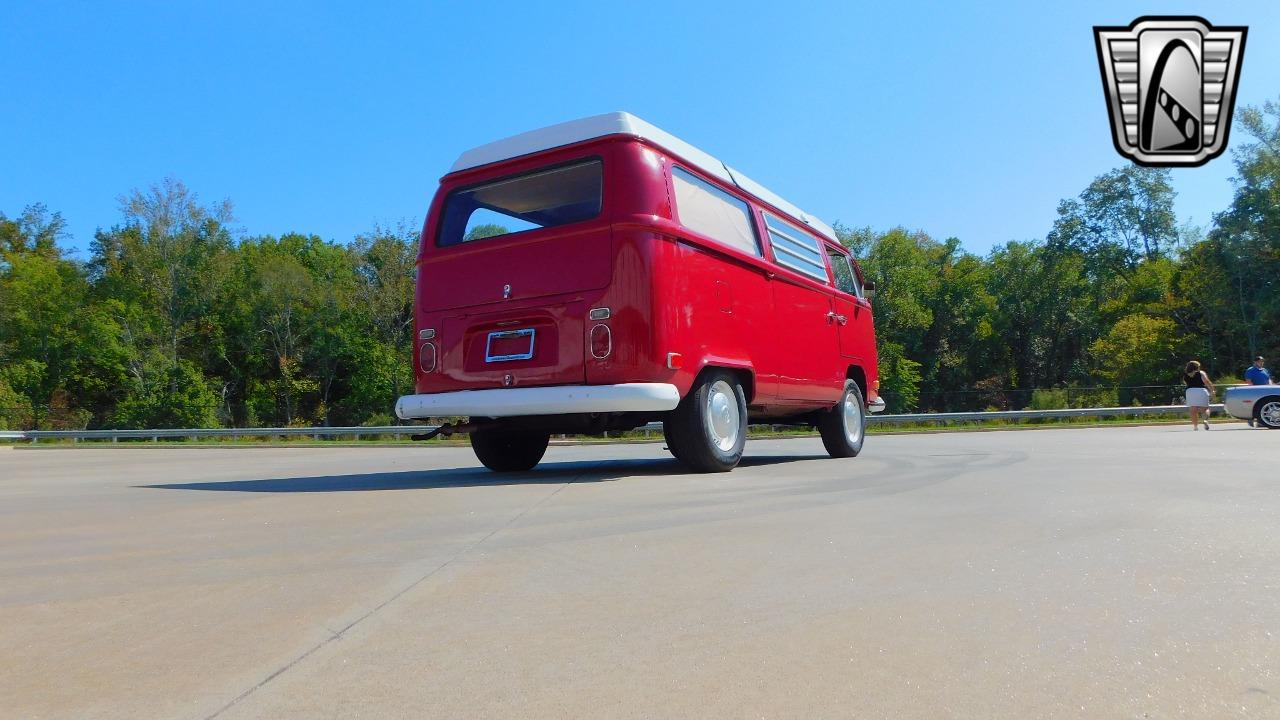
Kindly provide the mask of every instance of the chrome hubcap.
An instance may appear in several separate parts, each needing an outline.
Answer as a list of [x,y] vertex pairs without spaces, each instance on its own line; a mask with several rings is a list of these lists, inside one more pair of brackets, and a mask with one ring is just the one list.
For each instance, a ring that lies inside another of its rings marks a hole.
[[842,408],[846,438],[851,445],[856,445],[861,439],[863,432],[863,424],[864,420],[862,408],[855,395],[851,393],[846,393]]
[[1280,425],[1280,401],[1272,401],[1262,406],[1259,412],[1260,419],[1266,424],[1273,426]]
[[722,380],[714,383],[707,394],[706,421],[708,434],[712,442],[723,452],[730,452],[734,449],[741,431],[741,420],[736,394],[730,384]]

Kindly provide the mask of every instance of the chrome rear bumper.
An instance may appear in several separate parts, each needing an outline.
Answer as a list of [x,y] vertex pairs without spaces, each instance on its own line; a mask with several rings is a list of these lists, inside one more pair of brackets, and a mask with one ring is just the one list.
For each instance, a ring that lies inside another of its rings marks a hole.
[[681,399],[675,385],[663,383],[624,383],[613,385],[587,385],[486,389],[410,395],[400,397],[396,404],[396,414],[401,420],[453,416],[482,417],[504,417],[609,412],[662,412],[674,409]]

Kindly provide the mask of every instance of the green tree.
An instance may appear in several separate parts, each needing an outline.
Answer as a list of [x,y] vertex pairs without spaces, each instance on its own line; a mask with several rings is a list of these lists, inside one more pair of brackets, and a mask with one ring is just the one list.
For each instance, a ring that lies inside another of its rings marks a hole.
[[60,213],[50,213],[45,205],[37,203],[26,207],[20,216],[13,220],[0,211],[0,266],[11,256],[33,254],[54,258],[62,257],[57,244],[67,239],[65,222]]
[[1236,190],[1229,209],[1215,217],[1215,224],[1206,241],[1190,251],[1178,281],[1180,291],[1197,299],[1199,305],[1191,310],[1197,331],[1205,337],[1215,359],[1237,373],[1257,353],[1275,354],[1280,348],[1276,330],[1280,327],[1280,103],[1270,101],[1261,106],[1241,109],[1239,124],[1250,140],[1236,146]]
[[502,225],[492,224],[483,224],[475,227],[468,231],[464,236],[464,241],[470,241],[507,234],[511,231]]
[[0,272],[0,377],[11,391],[19,393],[26,399],[20,404],[31,411],[31,424],[40,427],[79,427],[90,421],[91,410],[107,405],[116,394],[123,367],[119,344],[119,327],[103,314],[100,306],[89,302],[89,286],[83,269],[78,263],[61,258],[58,248],[47,245],[40,237],[49,237],[37,230],[35,236],[11,237]]
[[219,399],[198,367],[186,360],[181,360],[176,364],[166,368],[158,380],[131,394],[119,403],[111,420],[112,426],[120,428],[204,428],[217,426]]
[[1183,356],[1182,341],[1172,320],[1139,313],[1127,316],[1117,321],[1105,335],[1094,342],[1090,349],[1097,368],[1097,374],[1107,382],[1121,386],[1134,386],[1154,384],[1171,384],[1176,381],[1178,369],[1185,360]]
[[[356,284],[355,255],[349,248],[332,243],[311,242],[302,256],[312,280],[314,295],[311,307],[312,328],[309,342],[304,354],[304,362],[310,368],[317,385],[319,403],[314,413],[318,422],[328,426],[332,421],[330,409],[341,392],[346,392],[342,382],[354,369],[352,349],[362,331],[359,324],[360,314],[355,301]],[[342,424],[353,424],[363,418],[346,418]],[[408,366],[410,359],[404,357],[404,364]]]
[[878,235],[868,230],[850,230],[840,225],[836,232],[847,247],[862,249],[861,264],[865,273],[878,284],[874,302],[883,391],[887,397],[898,393],[904,407],[941,410],[958,409],[968,401],[961,391],[982,378],[994,333],[994,300],[987,290],[988,269],[982,259],[963,251],[956,237],[939,243],[924,233],[896,229]]
[[418,233],[407,223],[392,229],[376,228],[372,233],[357,237],[352,248],[357,258],[357,280],[355,292],[358,303],[365,313],[371,336],[391,349],[395,356],[404,359],[403,370],[392,379],[391,393],[381,400],[387,408],[393,405],[397,396],[404,394],[412,385],[412,371],[409,366],[412,349],[413,304],[418,240]]
[[[205,417],[201,411],[175,415],[161,410],[164,402],[194,402],[201,407],[211,379],[206,377],[200,364],[179,365],[203,353],[202,348],[211,343],[209,317],[226,272],[232,240],[226,224],[232,218],[228,201],[204,207],[196,195],[178,180],[168,179],[144,192],[136,190],[120,200],[124,224],[109,231],[98,232],[93,243],[90,274],[97,297],[114,301],[110,304],[127,356],[129,411],[113,413],[114,422],[167,425],[179,417]],[[143,413],[148,407],[155,413],[151,421]],[[199,386],[182,386],[199,379]]]
[[1098,176],[1076,199],[1063,201],[1058,208],[1058,217],[1049,236],[1049,245],[1082,251],[1094,261],[1090,264],[1099,272],[1114,272],[1135,266],[1139,260],[1163,257],[1176,243],[1178,234],[1173,202],[1176,195],[1169,182],[1170,170],[1130,165]]
[[0,376],[0,428],[5,430],[30,429],[35,426],[35,418],[32,406],[29,398],[13,389],[4,378]]
[[994,250],[987,261],[991,264],[988,287],[996,308],[993,320],[994,334],[1001,339],[992,350],[1005,379],[1029,398],[1027,390],[1079,378],[1087,372],[1079,360],[1092,337],[1090,331],[1091,307],[1082,254],[1068,250],[1056,250],[1037,243],[1011,242]]
[[306,343],[315,328],[313,311],[315,291],[311,276],[300,259],[300,244],[308,241],[298,236],[287,236],[278,242],[268,239],[260,240],[257,253],[242,246],[241,251],[250,267],[247,285],[247,300],[258,337],[268,350],[279,376],[271,380],[284,424],[289,425],[294,422],[301,396],[318,390],[318,383],[306,377],[300,361]]
[[229,201],[207,207],[200,204],[197,196],[179,181],[170,178],[144,192],[136,190],[120,199],[125,225],[96,234],[91,265],[95,282],[107,295],[142,306],[151,317],[144,327],[135,328],[134,340],[156,346],[171,366],[176,365],[187,345],[197,334],[200,319],[206,315],[224,275],[228,251],[233,243],[225,224],[232,219]]
[[865,275],[876,283],[877,291],[874,301],[874,309],[881,388],[888,404],[895,410],[917,408],[922,380],[918,358],[924,356],[924,339],[934,320],[931,301],[935,292],[936,272],[930,267],[925,247],[934,242],[926,235],[895,228],[864,244],[865,254],[859,261]]

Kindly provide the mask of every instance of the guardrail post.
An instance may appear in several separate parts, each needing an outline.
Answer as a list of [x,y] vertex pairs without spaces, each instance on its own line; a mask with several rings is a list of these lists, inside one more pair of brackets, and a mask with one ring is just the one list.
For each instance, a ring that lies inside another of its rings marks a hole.
[[153,435],[151,439],[152,439],[152,442],[157,443],[159,438],[157,435]]

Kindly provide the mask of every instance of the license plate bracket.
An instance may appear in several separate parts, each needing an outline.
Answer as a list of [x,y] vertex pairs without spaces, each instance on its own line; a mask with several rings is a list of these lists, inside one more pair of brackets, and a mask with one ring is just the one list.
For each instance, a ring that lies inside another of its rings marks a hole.
[[[527,360],[533,358],[536,335],[536,328],[524,328],[522,329],[497,331],[489,332],[486,340],[485,361],[487,363]],[[527,337],[527,347],[521,341]]]

